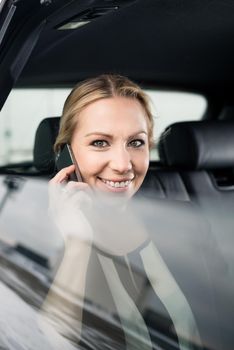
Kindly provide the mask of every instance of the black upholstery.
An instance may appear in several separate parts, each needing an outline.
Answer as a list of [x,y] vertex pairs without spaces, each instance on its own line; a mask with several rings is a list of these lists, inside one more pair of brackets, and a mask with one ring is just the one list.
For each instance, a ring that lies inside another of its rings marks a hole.
[[[233,315],[233,300],[232,296],[228,295],[228,291],[233,290],[234,272],[234,258],[233,254],[234,232],[234,121],[206,122],[191,122],[177,123],[168,128],[161,139],[160,144],[160,154],[165,166],[174,173],[174,178],[179,173],[192,203],[198,206],[209,224],[211,234],[213,238],[213,244],[217,247],[215,255],[218,261],[222,261],[224,263],[213,266],[209,266],[210,278],[218,283],[223,291],[221,295],[217,288],[214,288],[214,295],[217,312],[224,329],[228,330],[224,335],[222,334],[220,349],[230,349],[230,340],[232,336],[232,329],[228,326],[232,323]],[[223,295],[228,296],[224,303]],[[222,266],[221,271],[219,266]]]
[[[179,173],[191,201],[197,204],[204,214],[210,223],[211,228],[217,242],[224,256],[227,256],[226,251],[227,247],[234,238],[234,219],[233,215],[234,209],[234,121],[223,121],[221,122],[186,122],[173,124],[164,135],[160,142],[160,153],[163,158],[163,162],[167,164],[167,170],[173,172],[173,178],[177,177]],[[186,158],[189,170],[186,170]],[[187,159],[190,155],[192,159]],[[234,274],[234,268],[232,273]]]
[[166,169],[160,165],[154,166],[150,165],[149,169],[145,178],[142,186],[139,192],[140,196],[143,191],[143,195],[151,199],[157,199],[159,198],[164,199],[184,201],[189,201],[190,199],[186,188],[179,173],[175,171],[171,171],[170,169]]
[[[160,155],[166,169],[172,172],[172,177],[176,178],[179,174],[189,196],[191,200],[195,201],[203,211],[207,213],[215,232],[222,230],[217,220],[222,216],[218,214],[225,214],[225,218],[229,212],[231,218],[233,217],[234,197],[234,121],[224,121],[220,122],[189,122],[177,123],[168,128],[160,142]],[[234,232],[234,221],[232,220],[230,230]],[[221,227],[226,227],[223,223]]]
[[234,121],[200,121],[198,122],[186,122],[176,123],[167,128],[161,137],[159,148],[161,160],[165,165],[183,169],[216,169],[221,168],[234,167]]
[[37,169],[41,172],[49,174],[53,173],[55,168],[55,156],[53,148],[57,135],[58,134],[60,117],[54,117],[50,118],[46,118],[40,123],[36,132],[34,147],[34,164]]

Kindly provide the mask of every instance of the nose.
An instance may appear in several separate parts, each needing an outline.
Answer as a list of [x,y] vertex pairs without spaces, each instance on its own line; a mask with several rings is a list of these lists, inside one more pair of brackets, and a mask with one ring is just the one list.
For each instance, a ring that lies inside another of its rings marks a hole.
[[111,159],[109,164],[112,170],[119,173],[124,174],[129,172],[132,168],[132,161],[131,156],[128,150],[124,147],[116,147],[113,151],[111,155]]

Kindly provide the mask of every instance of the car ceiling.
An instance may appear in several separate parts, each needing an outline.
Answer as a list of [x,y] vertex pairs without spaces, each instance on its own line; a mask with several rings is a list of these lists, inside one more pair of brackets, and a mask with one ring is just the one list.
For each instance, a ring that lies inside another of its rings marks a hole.
[[86,1],[74,1],[50,17],[44,30],[18,82],[18,86],[52,86],[73,85],[79,80],[105,72],[111,72],[123,74],[147,86],[174,87],[210,92],[231,93],[234,77],[234,0],[144,0],[132,1],[122,6],[117,10],[105,15],[78,29],[62,31],[55,29],[58,25],[86,9],[105,4],[109,6],[115,5],[117,1]]

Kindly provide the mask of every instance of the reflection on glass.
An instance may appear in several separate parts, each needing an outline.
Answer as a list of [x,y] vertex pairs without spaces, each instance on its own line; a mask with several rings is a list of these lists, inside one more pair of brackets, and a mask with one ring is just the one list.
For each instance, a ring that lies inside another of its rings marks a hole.
[[[40,202],[33,206],[33,187],[42,192],[43,186],[46,194],[47,184],[34,182],[29,186],[28,182],[19,190],[24,192],[25,214],[25,235],[28,226],[34,238],[30,249],[22,249],[26,242],[18,244],[23,237],[10,238],[9,222],[15,220],[15,226],[18,219],[14,208],[18,208],[17,193],[9,198],[1,213],[0,222],[1,233],[0,252],[0,293],[2,302],[1,307],[1,334],[0,343],[3,348],[14,349],[20,345],[26,349],[125,349],[202,349],[220,349],[220,328],[227,345],[222,349],[232,349],[232,329],[226,322],[232,318],[231,308],[233,284],[230,278],[233,264],[233,258],[229,248],[233,241],[229,235],[229,244],[217,240],[215,235],[201,213],[189,203],[159,201],[137,200],[124,210],[98,203],[84,209],[84,217],[79,216],[81,234],[87,228],[92,230],[93,238],[92,243],[83,236],[71,237],[64,246],[64,254],[57,250],[57,265],[52,249],[45,252],[45,248],[42,243],[42,232],[47,238],[48,248],[52,234],[54,245],[56,241],[55,231],[61,242],[62,237],[49,216],[43,223],[41,217],[46,217],[48,201]],[[37,257],[47,255],[48,265]],[[227,231],[224,226],[223,238]]]

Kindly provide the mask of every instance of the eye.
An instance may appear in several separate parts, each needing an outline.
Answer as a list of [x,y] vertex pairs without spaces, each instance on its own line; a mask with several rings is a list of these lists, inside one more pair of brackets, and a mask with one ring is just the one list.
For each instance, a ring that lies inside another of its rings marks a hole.
[[100,148],[103,148],[108,146],[108,142],[104,140],[94,140],[91,144],[92,146]]
[[138,139],[130,141],[129,145],[134,148],[138,148],[145,144],[145,141]]

